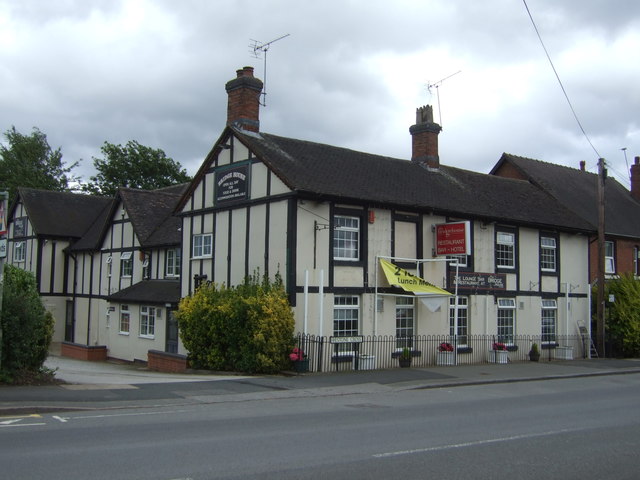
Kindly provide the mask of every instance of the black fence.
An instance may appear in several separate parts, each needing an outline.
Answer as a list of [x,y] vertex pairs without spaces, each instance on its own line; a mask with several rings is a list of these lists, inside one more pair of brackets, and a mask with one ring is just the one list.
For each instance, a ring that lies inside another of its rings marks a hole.
[[379,336],[324,337],[298,334],[296,346],[304,352],[304,360],[293,364],[298,371],[323,372],[350,370],[370,370],[400,367],[400,357],[405,356],[411,357],[411,367],[424,367],[454,365],[467,365],[489,363],[506,363],[530,361],[529,353],[533,344],[537,344],[540,355],[539,361],[568,360],[588,357],[590,347],[589,338],[581,335],[557,336],[551,341],[541,336],[512,336],[506,342],[493,335],[471,335],[457,338],[447,335],[431,335],[407,337]]

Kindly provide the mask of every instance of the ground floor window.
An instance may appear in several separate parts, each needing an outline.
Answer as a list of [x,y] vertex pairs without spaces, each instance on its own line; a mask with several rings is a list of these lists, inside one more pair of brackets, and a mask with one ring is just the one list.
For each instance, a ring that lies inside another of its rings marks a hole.
[[[336,295],[334,298],[333,323],[333,336],[356,336],[359,332],[359,297],[348,295]],[[350,351],[353,347],[350,342],[345,344],[340,344],[339,349],[342,351]]]
[[408,297],[396,297],[396,348],[413,348],[413,342],[415,319],[415,307],[414,298]]
[[542,343],[556,343],[557,327],[557,304],[556,300],[542,300],[541,321],[541,325]]
[[143,337],[153,337],[155,333],[156,308],[152,307],[142,306],[140,309],[140,331],[139,335]]
[[454,296],[449,298],[449,334],[452,336],[457,333],[457,342],[458,346],[466,346],[468,341],[469,328],[468,297],[461,296],[457,297],[457,332],[455,332],[455,315],[456,297]]
[[130,313],[128,305],[120,305],[120,311],[119,332],[122,334],[129,334],[130,330]]
[[497,326],[498,342],[510,345],[514,344],[515,326],[515,312],[516,310],[515,299],[511,298],[499,298],[498,301]]

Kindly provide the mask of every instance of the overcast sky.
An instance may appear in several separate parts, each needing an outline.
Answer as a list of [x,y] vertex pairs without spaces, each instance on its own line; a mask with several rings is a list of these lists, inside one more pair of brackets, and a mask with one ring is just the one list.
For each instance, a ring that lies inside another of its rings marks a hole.
[[132,139],[150,147],[160,148],[194,174],[225,126],[227,97],[224,86],[243,65],[255,66],[255,76],[264,79],[264,55],[257,59],[251,54],[252,39],[263,43],[290,34],[272,44],[267,53],[266,106],[261,108],[261,131],[405,159],[411,156],[409,128],[415,122],[416,107],[433,104],[436,122],[441,123],[440,160],[444,164],[487,173],[504,152],[576,167],[582,159],[594,173],[598,156],[603,156],[616,179],[628,187],[625,147],[629,166],[640,152],[640,3],[636,0],[527,0],[527,4],[576,113],[593,146],[581,132],[535,32],[522,0],[343,0],[315,2],[298,0],[104,0],[0,0],[0,128],[3,133],[13,126],[26,135],[38,126],[54,149],[60,146],[67,164],[82,160],[76,172],[86,180],[94,173],[92,157],[101,157],[100,146],[106,141],[121,145]]

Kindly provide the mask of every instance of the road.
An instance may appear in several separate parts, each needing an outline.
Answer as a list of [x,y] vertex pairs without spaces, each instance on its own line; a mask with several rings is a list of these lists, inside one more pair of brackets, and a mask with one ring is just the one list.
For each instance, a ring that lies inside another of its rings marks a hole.
[[640,474],[640,374],[433,389],[401,390],[363,395],[312,396],[303,398],[143,408],[134,410],[110,410],[9,418],[0,418],[0,462],[3,479],[110,479],[162,480],[185,479],[375,479],[408,478],[485,479],[596,478],[637,479]]

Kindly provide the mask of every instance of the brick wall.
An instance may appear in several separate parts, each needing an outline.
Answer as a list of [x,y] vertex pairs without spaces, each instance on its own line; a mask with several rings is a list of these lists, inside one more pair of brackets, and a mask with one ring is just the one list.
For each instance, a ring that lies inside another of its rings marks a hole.
[[107,346],[89,346],[68,342],[61,342],[61,355],[66,357],[88,361],[106,361],[107,357]]
[[148,360],[147,367],[151,370],[169,373],[182,373],[186,371],[188,367],[187,358],[185,355],[174,354],[155,350],[148,350]]

